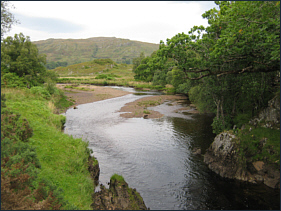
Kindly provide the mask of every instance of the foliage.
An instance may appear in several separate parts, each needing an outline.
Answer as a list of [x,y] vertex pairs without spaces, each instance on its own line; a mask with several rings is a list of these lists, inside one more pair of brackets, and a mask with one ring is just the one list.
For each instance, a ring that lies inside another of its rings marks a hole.
[[38,55],[38,50],[35,44],[32,44],[29,37],[25,37],[22,33],[18,34],[15,34],[14,38],[10,36],[3,40],[1,44],[1,71],[5,72],[16,73],[20,77],[24,77],[26,81],[30,84],[30,86],[41,84],[45,81],[44,77],[46,73],[46,70],[44,66],[46,60],[44,55]]
[[110,180],[113,181],[125,182],[124,178],[123,177],[123,176],[116,174],[115,174],[111,176]]
[[153,74],[153,84],[172,84],[177,93],[188,94],[191,100],[201,112],[208,111],[216,113],[216,117],[213,124],[213,129],[217,132],[231,128],[233,124],[240,125],[246,120],[240,117],[249,115],[250,118],[258,114],[261,109],[267,106],[267,101],[274,97],[274,94],[280,85],[280,76],[279,72],[280,66],[280,7],[279,2],[265,1],[237,1],[233,2],[221,1],[215,2],[219,7],[219,11],[215,8],[205,12],[202,17],[208,19],[209,27],[195,26],[190,30],[188,34],[180,33],[167,40],[166,44],[160,40],[159,50],[147,60],[152,62],[144,62],[145,65],[140,64],[136,69],[136,73],[135,78],[146,81],[151,78],[146,74],[148,70]]
[[27,82],[24,77],[19,77],[16,73],[12,73],[8,72],[9,73],[2,73],[1,71],[1,85],[11,88],[12,87],[26,87]]
[[40,96],[41,96],[46,99],[50,99],[51,96],[49,92],[43,87],[39,86],[35,86],[30,89],[30,90],[32,94],[36,94]]
[[96,59],[92,61],[95,63],[101,65],[109,64],[113,64],[115,67],[117,64],[115,62],[110,59]]
[[103,79],[110,80],[114,80],[116,76],[117,77],[119,78],[121,77],[115,74],[111,73],[109,74],[100,74],[94,78],[97,79]]
[[[14,16],[9,10],[9,4],[11,4],[7,1],[1,1],[1,41],[3,38],[4,34],[5,34],[10,31],[12,25],[19,22],[14,18]],[[10,6],[13,7],[13,6],[14,5]]]
[[52,62],[48,62],[46,63],[46,67],[48,70],[55,69],[57,67],[65,67],[69,64],[67,62],[63,62],[57,61],[59,62],[50,61]]
[[144,52],[141,52],[139,57],[133,59],[133,67],[132,71],[135,72],[136,68],[141,64],[141,62],[145,57]]
[[[29,138],[28,144],[36,150],[36,156],[40,163],[41,169],[37,168],[38,170],[37,179],[33,179],[31,191],[39,188],[44,196],[50,200],[54,198],[58,198],[61,206],[52,209],[89,209],[92,202],[91,195],[94,187],[88,169],[87,163],[89,155],[88,143],[80,139],[76,139],[60,132],[65,121],[65,117],[61,115],[57,115],[53,114],[53,102],[33,94],[27,89],[9,89],[5,88],[0,91],[5,94],[6,102],[6,107],[13,112],[16,111],[21,115],[22,119],[19,119],[18,128],[22,128],[25,122],[23,119],[26,119],[33,131],[33,136]],[[44,182],[48,194],[46,197],[44,189],[40,188],[40,181],[46,181],[53,185],[51,188]],[[32,150],[26,150],[27,156],[30,151],[32,155]],[[54,186],[56,186],[56,190],[52,191]],[[30,209],[36,207],[32,205]],[[6,146],[5,151],[8,151]],[[8,181],[5,176],[5,181]],[[3,126],[2,128],[6,130]]]
[[60,209],[61,206],[65,206],[69,203],[64,198],[60,190],[49,181],[43,179],[37,180],[41,167],[41,165],[37,156],[36,149],[28,143],[30,138],[33,134],[33,131],[26,119],[21,118],[19,114],[15,114],[6,108],[5,102],[6,100],[5,95],[1,95],[1,105],[3,105],[5,109],[1,109],[1,209],[55,209]]
[[260,160],[260,161],[264,161],[270,163],[275,164],[278,169],[280,166],[280,131],[268,128],[259,127],[253,128],[249,125],[246,125],[244,130],[239,130],[237,135],[238,139],[239,149],[239,155],[243,157],[251,157],[252,162]]

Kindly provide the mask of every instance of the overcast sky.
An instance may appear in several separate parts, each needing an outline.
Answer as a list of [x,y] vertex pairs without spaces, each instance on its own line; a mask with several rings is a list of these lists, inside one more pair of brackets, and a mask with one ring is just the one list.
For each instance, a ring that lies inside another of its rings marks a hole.
[[20,24],[13,25],[11,31],[5,36],[12,36],[21,32],[26,36],[30,36],[31,41],[45,40],[50,38],[77,39],[84,39],[92,37],[114,37],[159,44],[160,40],[166,41],[167,38],[170,38],[179,33],[187,33],[195,25],[202,25],[207,26],[207,20],[202,18],[202,14],[206,11],[217,6],[213,1],[117,1],[11,1],[15,8],[10,10],[14,15],[16,19],[20,21]]

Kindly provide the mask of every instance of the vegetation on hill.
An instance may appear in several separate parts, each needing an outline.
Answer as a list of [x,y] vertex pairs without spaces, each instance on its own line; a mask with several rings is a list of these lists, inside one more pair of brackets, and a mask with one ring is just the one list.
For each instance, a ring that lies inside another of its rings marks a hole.
[[132,64],[132,59],[138,56],[142,51],[146,55],[150,55],[154,51],[158,49],[159,45],[157,44],[148,43],[112,37],[94,37],[96,38],[82,39],[51,39],[40,41],[33,42],[37,46],[40,53],[47,55],[47,63],[46,65],[48,69],[53,69],[59,66],[65,66],[94,60],[95,59],[105,59],[109,58],[117,63],[121,63]]

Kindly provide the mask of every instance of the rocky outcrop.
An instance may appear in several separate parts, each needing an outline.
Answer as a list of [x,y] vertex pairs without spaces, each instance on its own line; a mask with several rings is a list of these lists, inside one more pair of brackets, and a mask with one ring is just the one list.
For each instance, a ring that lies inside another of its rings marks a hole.
[[[275,163],[269,163],[266,158],[262,161],[257,161],[253,159],[251,153],[247,153],[242,156],[239,153],[239,140],[232,131],[227,131],[216,136],[214,141],[204,155],[204,161],[211,170],[223,177],[245,181],[253,183],[263,183],[272,188],[280,188],[280,168],[276,167]],[[273,129],[280,130],[280,97],[277,96],[268,102],[268,107],[260,112],[258,116],[250,121],[249,122],[250,127],[248,132],[259,126]],[[263,136],[258,143],[257,150],[260,152],[264,150],[268,150],[264,148],[267,142],[267,138]],[[269,153],[276,153],[276,150],[270,150]],[[241,129],[242,130],[246,129],[244,124]]]
[[97,192],[93,194],[93,204],[91,205],[94,210],[147,210],[147,208],[142,198],[139,193],[135,189],[129,188],[127,183],[123,180],[115,180],[111,179],[109,185],[109,189],[107,189],[102,185],[100,185],[100,191]]
[[281,97],[277,96],[268,102],[268,107],[260,112],[258,116],[249,122],[251,125],[255,126],[260,125],[263,127],[274,129],[280,129],[280,98]]
[[206,152],[204,156],[204,161],[208,166],[211,170],[223,177],[232,179],[236,179],[253,183],[263,183],[268,186],[272,188],[280,188],[280,171],[272,164],[266,163],[263,161],[258,161],[252,162],[250,158],[241,159],[238,154],[238,146],[236,143],[236,136],[230,132],[223,132],[216,136],[214,141]]

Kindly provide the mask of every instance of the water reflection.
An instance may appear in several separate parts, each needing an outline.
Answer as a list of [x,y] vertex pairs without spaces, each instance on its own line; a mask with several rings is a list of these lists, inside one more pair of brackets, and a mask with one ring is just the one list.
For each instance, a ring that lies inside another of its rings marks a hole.
[[168,103],[152,108],[161,111],[167,116],[159,119],[145,119],[137,118],[127,119],[119,117],[118,110],[127,103],[145,96],[131,94],[122,97],[81,105],[76,109],[71,109],[66,112],[67,118],[65,132],[76,137],[82,137],[90,142],[90,147],[99,161],[101,170],[100,181],[105,185],[114,173],[121,174],[131,187],[135,188],[141,193],[146,205],[152,209],[188,209],[192,210],[205,209],[274,209],[279,208],[279,197],[275,192],[262,186],[254,186],[223,179],[211,172],[203,162],[202,156],[193,154],[192,150],[197,147],[201,148],[203,154],[213,140],[214,135],[210,126],[213,116],[197,114],[187,115],[181,113],[176,114],[171,112],[182,105],[176,105],[173,109]]

